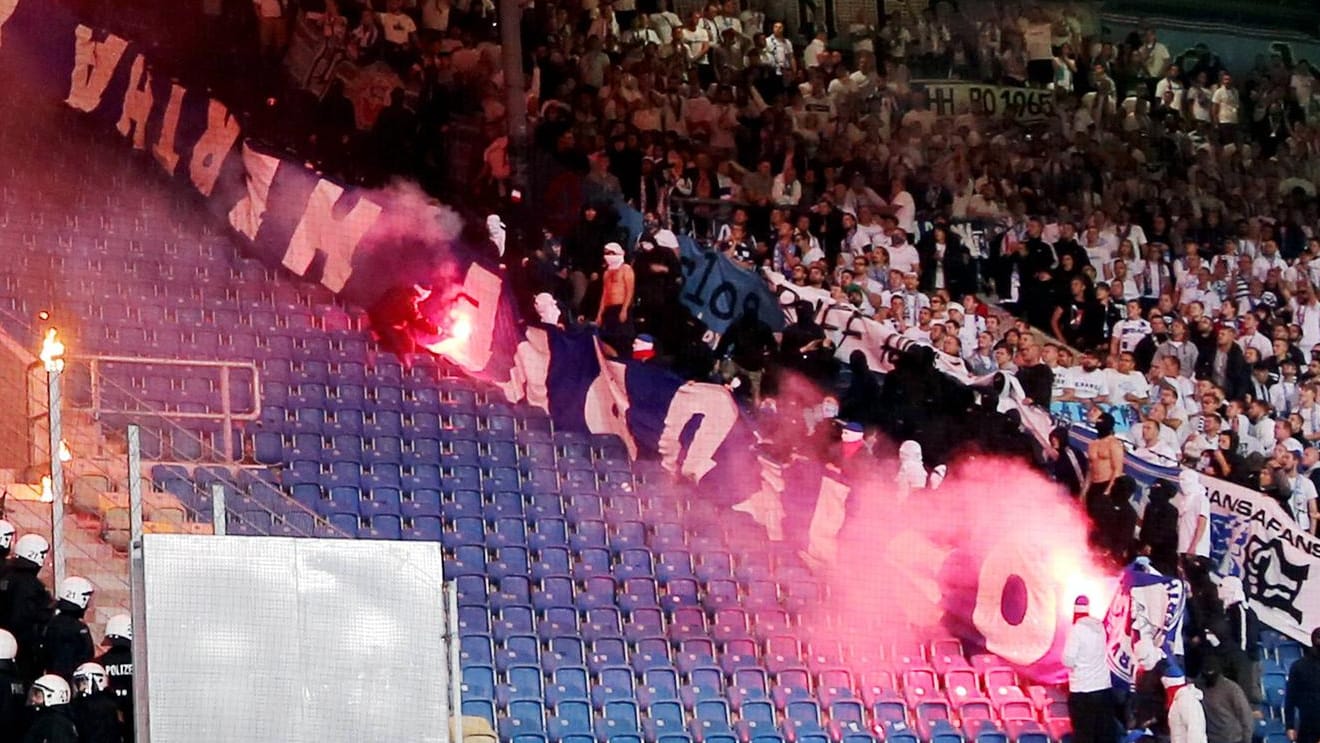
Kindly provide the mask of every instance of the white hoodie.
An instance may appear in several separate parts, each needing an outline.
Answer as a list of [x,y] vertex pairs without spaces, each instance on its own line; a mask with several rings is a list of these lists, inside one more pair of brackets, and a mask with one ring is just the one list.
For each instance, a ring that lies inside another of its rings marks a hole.
[[1184,685],[1176,692],[1169,710],[1168,719],[1171,743],[1207,743],[1205,715],[1201,700],[1203,696],[1199,689],[1191,685]]

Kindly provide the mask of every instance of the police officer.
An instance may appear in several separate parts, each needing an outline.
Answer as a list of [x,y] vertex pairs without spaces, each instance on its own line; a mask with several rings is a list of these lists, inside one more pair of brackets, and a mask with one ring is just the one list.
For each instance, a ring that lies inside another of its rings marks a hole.
[[106,669],[98,663],[88,662],[80,665],[73,673],[75,698],[72,704],[72,713],[81,743],[123,743],[118,707],[113,693],[109,691]]
[[36,534],[26,534],[17,540],[11,557],[0,577],[0,626],[10,631],[17,639],[20,652],[17,659],[19,676],[26,684],[41,674],[39,650],[42,631],[50,618],[51,595],[38,576],[49,551],[49,544],[44,537]]
[[48,674],[40,677],[32,684],[28,699],[28,705],[34,712],[27,734],[21,739],[23,743],[79,743],[77,729],[71,717],[69,707],[71,699],[70,687],[67,681],[56,675]]
[[0,518],[0,561],[6,560],[9,556],[16,531],[15,527],[9,522]]
[[45,671],[68,679],[79,665],[93,658],[95,649],[90,630],[82,619],[95,589],[87,579],[77,576],[69,576],[59,586],[55,612],[46,626],[42,642]]
[[26,720],[24,684],[18,676],[15,660],[18,649],[17,642],[12,634],[5,630],[0,630],[0,730],[6,731],[5,735],[6,739],[16,739],[21,736]]
[[133,695],[132,624],[129,614],[117,614],[108,620],[105,627],[105,643],[109,648],[95,660],[106,670],[110,690],[114,693],[120,712],[123,728],[123,737],[126,742],[134,740]]

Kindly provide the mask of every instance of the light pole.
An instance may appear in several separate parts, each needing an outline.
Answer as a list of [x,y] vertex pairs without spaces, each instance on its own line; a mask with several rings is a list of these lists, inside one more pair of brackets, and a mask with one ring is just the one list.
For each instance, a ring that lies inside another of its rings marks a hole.
[[49,328],[43,340],[40,357],[48,376],[48,413],[51,467],[50,484],[52,511],[52,545],[55,585],[60,585],[65,577],[65,555],[63,525],[64,517],[64,492],[62,452],[61,377],[65,365],[64,358],[65,347],[59,339],[56,328]]

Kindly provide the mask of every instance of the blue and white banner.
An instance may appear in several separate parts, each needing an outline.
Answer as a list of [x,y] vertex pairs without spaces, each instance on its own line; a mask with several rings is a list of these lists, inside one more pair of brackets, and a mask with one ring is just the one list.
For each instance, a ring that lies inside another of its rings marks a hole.
[[785,320],[776,298],[762,277],[741,267],[717,250],[702,250],[690,236],[682,234],[679,238],[682,272],[685,280],[681,295],[682,302],[693,315],[711,330],[723,334],[744,311],[754,313],[773,331],[783,330]]
[[1120,686],[1128,686],[1134,681],[1138,667],[1138,644],[1143,641],[1153,648],[1163,651],[1165,657],[1173,657],[1181,649],[1174,646],[1179,635],[1186,608],[1186,584],[1180,579],[1130,565],[1122,573],[1119,588],[1111,602],[1104,620],[1108,646],[1107,656],[1110,672]]
[[[1204,475],[1200,478],[1211,502],[1211,562],[1216,574],[1241,576],[1247,597],[1253,609],[1265,624],[1300,641],[1309,642],[1311,632],[1320,625],[1320,540],[1301,527],[1276,500],[1260,492]],[[1144,490],[1159,478],[1178,483],[1180,469],[1145,461],[1128,453],[1124,469]],[[1073,445],[1085,450],[1087,443],[1094,439],[1094,431],[1074,426],[1070,432]]]

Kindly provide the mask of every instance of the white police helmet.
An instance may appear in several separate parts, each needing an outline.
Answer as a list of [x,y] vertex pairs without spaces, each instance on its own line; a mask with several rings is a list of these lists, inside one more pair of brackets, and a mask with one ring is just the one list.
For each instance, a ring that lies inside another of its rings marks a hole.
[[94,587],[87,579],[77,576],[70,576],[60,583],[58,590],[58,598],[84,609],[88,606],[94,592]]
[[8,630],[0,629],[0,661],[11,661],[16,658],[18,647],[15,637]]
[[18,539],[14,551],[15,555],[38,565],[44,565],[50,546],[48,541],[43,537],[37,534],[26,534]]
[[0,519],[0,549],[7,550],[11,548],[16,531],[15,527],[8,521]]
[[105,635],[106,639],[115,638],[131,641],[133,637],[131,616],[127,614],[118,614],[113,616],[107,621],[105,629]]
[[107,687],[108,679],[106,669],[100,664],[93,662],[86,662],[77,667],[73,674],[74,687],[80,696],[88,696],[96,692],[104,691]]
[[38,678],[33,684],[30,691],[28,702],[29,706],[40,706],[49,707],[69,704],[71,699],[71,690],[68,682],[59,676],[52,674],[47,674]]

